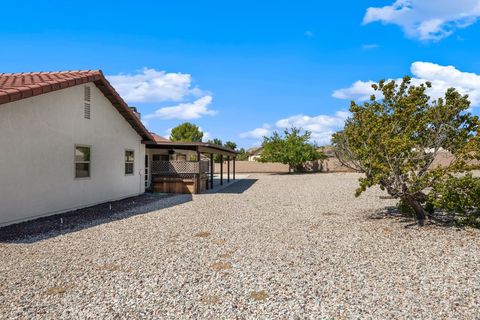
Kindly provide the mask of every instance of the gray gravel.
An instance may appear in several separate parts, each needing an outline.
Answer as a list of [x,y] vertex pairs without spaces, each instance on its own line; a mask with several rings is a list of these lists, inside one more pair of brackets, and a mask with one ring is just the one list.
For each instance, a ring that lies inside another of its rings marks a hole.
[[[280,175],[254,175],[216,194],[171,197],[149,205],[157,211],[135,215],[133,211],[120,214],[116,219],[60,235],[0,244],[0,318],[7,319],[163,318],[260,319],[320,319],[325,318],[360,319],[480,319],[480,232],[430,225],[424,228],[407,227],[411,222],[396,218],[372,219],[374,211],[395,204],[393,200],[379,198],[380,190],[372,189],[359,198],[353,196],[358,174],[338,174]],[[145,206],[134,210],[148,211]]]

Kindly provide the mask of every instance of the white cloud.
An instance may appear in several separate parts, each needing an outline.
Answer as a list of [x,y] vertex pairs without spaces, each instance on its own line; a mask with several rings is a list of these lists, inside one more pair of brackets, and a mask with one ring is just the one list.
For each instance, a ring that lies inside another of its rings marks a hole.
[[366,81],[368,82],[360,81],[356,81],[351,87],[335,90],[332,95],[334,97],[340,99],[357,99],[363,101],[369,99],[370,95],[374,93],[374,91],[372,87],[373,81]]
[[253,130],[246,132],[241,133],[239,136],[244,139],[250,139],[257,140],[261,139],[265,136],[267,136],[271,133],[270,129],[270,125],[266,124],[265,123],[262,127],[253,129]]
[[349,112],[343,111],[337,111],[334,116],[324,115],[310,116],[299,114],[301,115],[295,115],[285,119],[281,119],[275,123],[278,128],[285,129],[295,127],[310,131],[312,134],[312,140],[321,145],[329,144],[332,134],[342,128],[346,120],[349,116]]
[[368,7],[362,23],[366,24],[378,21],[387,24],[395,24],[401,27],[407,36],[421,40],[439,40],[449,36],[457,29],[467,27],[475,23],[480,15],[480,0],[396,0],[393,4],[382,7]]
[[170,106],[161,108],[157,110],[152,114],[145,115],[145,119],[161,119],[165,120],[172,119],[186,120],[197,119],[203,116],[207,115],[211,116],[216,114],[217,111],[208,109],[208,107],[211,103],[213,99],[212,97],[207,95],[196,100],[196,101],[185,103],[181,103],[175,106]]
[[211,138],[211,134],[209,132],[203,131],[200,127],[199,130],[203,132],[203,139],[202,139],[204,142],[209,140]]
[[[457,69],[453,66],[442,66],[437,64],[426,62],[414,62],[411,66],[411,72],[414,77],[412,79],[412,84],[416,85],[428,81],[432,82],[432,88],[426,92],[434,99],[444,96],[445,91],[449,88],[454,87],[462,94],[468,94],[471,102],[472,106],[480,106],[480,75],[474,73],[464,72]],[[352,99],[362,101],[369,99],[370,95],[375,93],[371,85],[375,82],[371,81],[356,81],[351,87],[337,90],[333,92],[332,96],[341,99]],[[397,83],[402,79],[396,79]]]
[[[330,144],[332,134],[342,128],[347,118],[349,117],[350,113],[345,111],[337,111],[333,116],[325,115],[309,116],[301,114],[278,120],[275,124],[276,128],[281,130],[295,127],[310,131],[311,135],[313,141],[320,145]],[[273,130],[270,125],[264,124],[262,127],[240,134],[241,138],[256,140],[256,145],[260,145],[262,137],[271,135]]]
[[177,101],[182,101],[185,97],[192,96],[198,96],[202,95],[201,90],[192,86],[192,78],[190,74],[174,73],[169,73],[148,68],[143,68],[138,74],[127,74],[111,75],[106,77],[123,98],[128,102],[154,102]]

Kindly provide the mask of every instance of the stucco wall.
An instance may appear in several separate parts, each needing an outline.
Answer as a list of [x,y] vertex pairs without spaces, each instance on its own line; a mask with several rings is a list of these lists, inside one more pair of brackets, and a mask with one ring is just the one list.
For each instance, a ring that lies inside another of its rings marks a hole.
[[[255,161],[236,161],[236,169],[235,167],[237,173],[288,173],[288,166],[281,163],[262,163]],[[347,172],[351,171],[351,170],[341,165],[336,158],[329,158],[323,162],[322,172]],[[215,162],[215,173],[220,173],[220,164]],[[227,165],[225,161],[224,166],[224,172],[228,171],[227,170]],[[231,167],[233,171],[233,166],[231,163]]]
[[[77,86],[6,104],[0,106],[0,225],[8,224],[41,216],[62,212],[103,202],[144,193],[143,175],[145,148],[141,143],[141,138],[97,88],[90,82],[91,92],[91,120],[84,119],[84,85]],[[91,178],[83,179],[75,179],[74,161],[74,149],[76,144],[91,146]],[[126,149],[135,150],[135,162],[134,175],[124,175],[124,153]]]

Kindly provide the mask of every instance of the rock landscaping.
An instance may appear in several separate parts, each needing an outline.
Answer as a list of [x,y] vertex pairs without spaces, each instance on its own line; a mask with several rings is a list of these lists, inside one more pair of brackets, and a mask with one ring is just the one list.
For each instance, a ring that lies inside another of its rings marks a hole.
[[400,217],[389,217],[377,213],[397,203],[378,189],[371,189],[358,198],[353,196],[359,175],[351,173],[271,175],[256,174],[217,193],[199,195],[166,197],[140,203],[114,215],[59,232],[11,234],[0,243],[0,319],[142,319],[147,318],[170,319],[404,319],[480,319],[480,231],[472,229],[463,229],[431,223],[422,228],[413,225],[413,221]]

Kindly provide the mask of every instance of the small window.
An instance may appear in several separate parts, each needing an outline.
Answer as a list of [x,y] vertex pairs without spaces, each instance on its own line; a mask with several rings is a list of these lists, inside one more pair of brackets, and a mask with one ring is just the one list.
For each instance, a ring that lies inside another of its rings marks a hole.
[[91,148],[86,146],[75,146],[75,178],[89,178],[90,176],[91,164]]
[[125,150],[125,174],[128,175],[133,175],[134,171],[134,151]]

